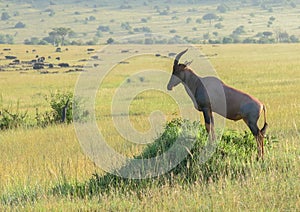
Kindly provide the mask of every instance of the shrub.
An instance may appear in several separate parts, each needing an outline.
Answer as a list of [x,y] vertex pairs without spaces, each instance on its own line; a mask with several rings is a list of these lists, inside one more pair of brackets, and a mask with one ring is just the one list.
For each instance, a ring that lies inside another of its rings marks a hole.
[[297,7],[296,3],[292,1],[291,3],[290,1],[290,5],[292,8],[296,8]]
[[18,128],[22,126],[26,126],[29,125],[29,118],[27,112],[21,112],[19,109],[19,103],[18,101],[17,106],[15,113],[11,108],[12,107],[3,109],[0,112],[0,129],[2,130],[13,129]]
[[299,38],[294,35],[291,35],[290,38],[290,42],[294,43],[298,43],[299,42]]
[[98,26],[97,30],[103,32],[109,32],[110,31],[110,27],[109,26],[105,26],[101,25],[99,26]]
[[10,16],[7,12],[3,12],[1,16],[1,20],[4,21],[9,19],[10,17]]
[[6,34],[0,34],[0,44],[13,44],[14,42],[14,37],[12,35]]
[[217,9],[220,13],[226,13],[229,9],[229,7],[227,5],[223,4],[222,4],[218,6]]
[[147,23],[148,21],[148,19],[146,18],[142,18],[141,21],[143,23]]
[[202,23],[202,19],[201,18],[197,18],[196,21],[196,23],[201,24]]
[[[83,101],[80,99],[74,99],[72,92],[60,92],[58,91],[45,97],[46,101],[48,102],[51,109],[45,112],[40,113],[37,107],[36,109],[36,114],[34,118],[30,117],[26,111],[24,112],[19,110],[19,101],[17,104],[16,110],[14,110],[10,107],[6,108],[0,107],[0,130],[13,129],[23,127],[46,127],[53,124],[57,124],[63,122],[70,123],[74,120],[78,121],[83,122],[87,121],[89,117],[89,112],[83,109]],[[2,99],[0,95],[0,105],[2,105]]]
[[[135,157],[135,159],[145,159],[154,158],[169,151],[175,159],[179,156],[185,155],[184,159],[176,166],[167,173],[156,177],[144,179],[137,179],[123,178],[109,173],[103,176],[96,173],[87,182],[73,184],[66,181],[62,182],[52,189],[52,194],[57,195],[75,196],[83,198],[94,196],[115,191],[127,193],[130,192],[141,192],[145,189],[155,186],[163,186],[167,184],[179,183],[180,185],[198,182],[199,183],[206,183],[217,180],[222,177],[227,177],[230,179],[242,179],[249,176],[250,169],[257,160],[253,160],[257,154],[256,141],[250,132],[239,132],[228,130],[224,132],[214,151],[208,151],[210,156],[207,161],[203,160],[204,155],[210,147],[205,127],[198,122],[192,122],[180,119],[174,119],[166,124],[164,132],[151,144],[149,144],[141,154]],[[116,173],[132,173],[139,174],[143,169],[137,169],[135,162],[129,160],[125,165],[116,171]],[[162,159],[151,166],[158,169],[161,164],[166,164],[173,163],[172,157],[168,159]],[[271,138],[266,139],[266,146],[271,148]],[[149,167],[149,164],[142,164],[141,167]]]
[[95,21],[96,19],[96,17],[95,16],[91,16],[87,19],[90,21]]
[[[88,111],[83,111],[82,106],[82,102],[79,100],[75,100],[72,93],[70,92],[62,92],[59,91],[52,93],[48,96],[45,97],[46,101],[49,103],[51,110],[40,114],[38,110],[36,110],[36,116],[35,118],[38,126],[45,127],[52,124],[55,124],[63,122],[68,123],[72,123],[73,119],[77,120],[84,121],[88,118]],[[74,105],[75,107],[73,111],[73,109]],[[74,114],[72,113],[75,112]]]
[[243,40],[243,43],[256,43],[256,39],[252,38],[247,38]]
[[26,26],[23,22],[19,22],[13,27],[16,28],[25,28]]
[[233,43],[233,39],[230,37],[224,37],[222,41],[222,43],[226,44],[231,43]]
[[218,23],[213,26],[218,29],[221,29],[225,26],[220,23]]
[[239,35],[245,33],[244,25],[243,27],[242,25],[238,27],[232,32],[232,34]]

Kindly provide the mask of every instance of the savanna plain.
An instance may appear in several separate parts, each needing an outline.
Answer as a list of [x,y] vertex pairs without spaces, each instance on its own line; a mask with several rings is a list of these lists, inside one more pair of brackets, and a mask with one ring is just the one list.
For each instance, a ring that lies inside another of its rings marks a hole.
[[[58,185],[76,185],[89,180],[93,175],[104,176],[104,172],[93,163],[83,152],[78,141],[73,124],[55,124],[44,127],[28,126],[0,131],[0,210],[65,210],[146,211],[200,211],[204,210],[231,211],[241,210],[260,211],[298,211],[300,207],[300,102],[299,94],[300,86],[300,44],[233,44],[231,45],[203,45],[195,46],[205,54],[221,79],[226,83],[255,96],[266,105],[269,128],[266,135],[273,138],[271,147],[267,145],[264,161],[251,160],[248,175],[234,178],[224,174],[213,180],[198,180],[188,183],[177,181],[171,183],[146,185],[140,190],[129,189],[124,191],[116,186],[107,192],[90,195],[73,195],[77,192],[53,192]],[[81,72],[69,72],[69,68],[53,68],[49,72],[32,70],[16,70],[16,68],[0,72],[0,109],[25,112],[34,117],[37,109],[46,112],[48,105],[44,97],[54,92],[73,92]],[[118,64],[99,88],[96,100],[96,118],[99,128],[106,137],[109,145],[119,152],[129,157],[133,157],[140,154],[146,146],[131,144],[122,138],[114,127],[110,115],[111,97],[119,85],[125,81],[129,87],[139,80],[135,78],[128,80],[135,69],[155,69],[166,70],[171,75],[172,61],[167,57],[158,57],[154,55],[129,59],[128,63]],[[139,94],[131,103],[129,115],[133,126],[141,130],[147,130],[149,126],[148,118],[153,110],[161,110],[168,121],[178,117],[178,108],[171,98],[165,93],[148,92]],[[58,54],[53,46],[0,45],[0,49],[9,48],[12,54],[23,60],[32,59],[36,54],[50,56],[49,62],[58,63],[54,58],[59,57],[72,66],[86,66],[92,55],[87,51],[88,47],[101,50],[102,46],[69,46]],[[240,132],[249,131],[244,123],[227,121],[225,128]],[[2,54],[0,62],[3,67],[7,62]],[[146,76],[141,83],[148,83]]]

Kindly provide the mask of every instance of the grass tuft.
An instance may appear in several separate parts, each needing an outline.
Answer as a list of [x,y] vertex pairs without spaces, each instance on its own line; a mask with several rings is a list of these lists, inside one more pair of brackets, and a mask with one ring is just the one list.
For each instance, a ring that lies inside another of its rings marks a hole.
[[16,206],[24,204],[33,204],[37,202],[39,198],[41,192],[40,191],[38,188],[30,188],[26,187],[28,188],[20,188],[14,189],[14,191],[1,196],[0,199],[0,200],[3,205]]

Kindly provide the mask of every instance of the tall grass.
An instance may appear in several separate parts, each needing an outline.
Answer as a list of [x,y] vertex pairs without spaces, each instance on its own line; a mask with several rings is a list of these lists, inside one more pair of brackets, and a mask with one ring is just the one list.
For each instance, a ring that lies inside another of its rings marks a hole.
[[[243,180],[251,176],[251,168],[267,169],[268,165],[264,167],[263,162],[255,160],[256,150],[256,144],[255,140],[251,134],[247,132],[241,133],[234,131],[226,131],[219,142],[216,147],[207,158],[207,160],[202,160],[208,150],[209,142],[205,127],[198,122],[191,122],[187,120],[175,119],[166,124],[164,132],[152,144],[148,145],[142,153],[134,158],[142,160],[154,158],[171,150],[171,158],[162,157],[162,161],[157,160],[154,166],[158,169],[165,164],[172,163],[175,158],[180,157],[183,153],[187,156],[168,172],[154,177],[150,175],[144,179],[137,179],[125,178],[112,174],[102,174],[94,173],[91,179],[85,182],[73,181],[68,181],[64,173],[61,173],[58,185],[54,186],[47,194],[41,194],[37,188],[29,188],[8,194],[2,196],[2,203],[11,205],[26,202],[35,202],[42,195],[46,195],[65,196],[71,198],[90,198],[100,195],[109,195],[112,193],[135,193],[138,195],[142,194],[145,190],[167,186],[172,186],[177,184],[182,186],[191,185],[196,183],[203,184],[207,184],[211,182],[215,182],[224,177],[230,180]],[[118,173],[133,173],[137,171],[143,172],[143,169],[139,169],[133,161],[127,161],[129,162],[115,172]],[[270,148],[273,140],[269,137],[266,141],[266,148]],[[139,167],[149,167],[146,161]],[[172,150],[170,149],[174,145],[178,147]],[[193,145],[188,144],[193,139]]]
[[[30,129],[22,128],[0,132],[0,210],[101,210],[118,210],[122,211],[135,210],[155,211],[186,210],[299,210],[299,200],[300,140],[299,104],[298,91],[300,87],[298,70],[300,58],[298,53],[299,45],[287,45],[234,45],[202,46],[202,50],[208,54],[218,54],[211,61],[224,82],[255,96],[267,106],[267,120],[269,124],[266,153],[264,162],[256,161],[256,145],[247,127],[241,122],[227,122],[225,133],[212,160],[206,165],[198,163],[197,154],[191,151],[186,160],[167,175],[157,178],[140,181],[129,181],[104,173],[83,154],[77,141],[75,131],[71,125],[56,125],[45,128],[36,128]],[[36,73],[21,74],[17,72],[0,73],[2,104],[15,105],[19,101],[20,112],[28,111],[29,115],[34,115],[36,106],[46,109],[47,105],[42,96],[52,90],[69,90],[74,87],[78,74],[41,75]],[[158,137],[155,142],[147,148],[137,147],[122,140],[111,126],[108,102],[99,101],[96,105],[97,119],[102,131],[109,138],[107,143],[120,152],[133,157],[146,157],[160,153],[160,149],[166,150],[172,142],[171,136],[179,132],[180,127],[172,122],[175,126],[167,125],[166,131],[172,133]],[[144,120],[147,120],[147,113],[135,113],[136,118],[131,119],[134,125],[144,127]],[[206,135],[202,134],[203,128],[198,124],[188,123],[191,129],[197,129],[200,148]],[[149,100],[154,105],[157,98],[150,98],[152,93],[147,93],[145,98],[134,102],[132,106],[133,113],[142,100]],[[70,48],[69,52],[72,57],[68,62],[81,60],[85,54],[78,54],[76,49]],[[163,110],[169,118],[175,116],[168,109],[173,101],[169,101]],[[115,87],[109,86],[104,88],[108,94],[113,93]],[[114,85],[118,76],[112,77],[110,85]],[[142,59],[136,63],[142,67]],[[146,58],[150,64],[152,58]]]

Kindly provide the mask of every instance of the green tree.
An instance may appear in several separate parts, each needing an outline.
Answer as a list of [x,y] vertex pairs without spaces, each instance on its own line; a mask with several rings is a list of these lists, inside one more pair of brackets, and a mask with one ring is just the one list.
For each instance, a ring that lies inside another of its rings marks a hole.
[[208,20],[210,24],[211,27],[211,25],[213,20],[218,19],[218,16],[216,14],[212,13],[208,13],[206,14],[201,18],[204,20]]
[[264,31],[263,34],[264,37],[268,38],[273,35],[273,33],[269,31]]
[[58,28],[53,28],[53,32],[57,34],[61,39],[61,45],[63,46],[65,42],[65,38],[69,35],[73,33],[73,32],[70,28],[60,27]]
[[54,45],[60,42],[58,34],[54,31],[51,31],[48,35],[48,37],[43,38],[43,40]]

